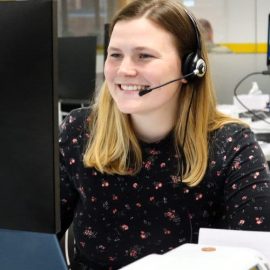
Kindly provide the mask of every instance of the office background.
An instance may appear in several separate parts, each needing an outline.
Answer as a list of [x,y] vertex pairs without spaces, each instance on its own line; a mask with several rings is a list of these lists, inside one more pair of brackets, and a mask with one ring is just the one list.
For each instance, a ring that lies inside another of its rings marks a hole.
[[[197,18],[206,18],[211,22],[214,33],[214,42],[221,45],[227,46],[232,52],[231,54],[225,54],[210,53],[211,72],[212,72],[217,94],[218,103],[223,104],[228,104],[232,103],[234,87],[241,78],[250,72],[266,70],[267,21],[270,10],[270,0],[179,0],[184,4],[195,14]],[[80,36],[97,35],[97,50],[96,67],[97,79],[96,84],[98,89],[102,81],[103,64],[104,28],[104,24],[109,23],[111,18],[116,10],[127,3],[133,0],[58,0],[58,36]],[[262,91],[266,93],[270,93],[270,89],[269,76],[257,76],[249,79],[240,86],[239,93],[247,93],[251,86],[252,81],[257,81]]]

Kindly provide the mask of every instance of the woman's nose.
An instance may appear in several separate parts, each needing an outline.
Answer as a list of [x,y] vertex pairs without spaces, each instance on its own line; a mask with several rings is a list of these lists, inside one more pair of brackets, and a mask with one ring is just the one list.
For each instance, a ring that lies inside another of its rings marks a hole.
[[118,74],[124,76],[136,76],[137,72],[137,70],[135,64],[130,57],[124,57],[121,62],[118,69]]

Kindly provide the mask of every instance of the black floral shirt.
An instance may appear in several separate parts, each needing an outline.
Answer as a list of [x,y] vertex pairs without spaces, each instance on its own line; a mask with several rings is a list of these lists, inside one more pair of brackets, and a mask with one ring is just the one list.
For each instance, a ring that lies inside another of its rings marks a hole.
[[143,166],[138,174],[134,176],[127,176],[103,174],[92,168],[85,168],[82,161],[85,144],[88,138],[87,126],[88,108],[73,110],[66,118],[60,128],[60,140],[61,205],[62,233],[66,230],[72,221],[74,225],[74,234],[79,255],[81,259],[93,269],[117,269],[151,253],[161,254],[187,242],[197,242],[199,228],[219,228],[266,231],[270,231],[270,178],[266,161],[264,156],[250,129],[237,124],[228,124],[211,134],[209,152],[209,166],[201,183],[195,187],[191,188],[182,183],[175,184],[180,177],[175,173],[179,157],[174,152],[172,134],[159,142],[153,143],[140,143],[143,155]]

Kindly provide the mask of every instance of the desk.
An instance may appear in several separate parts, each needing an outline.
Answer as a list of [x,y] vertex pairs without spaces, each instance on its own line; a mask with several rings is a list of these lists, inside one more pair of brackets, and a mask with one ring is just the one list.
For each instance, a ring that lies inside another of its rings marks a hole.
[[[266,123],[266,122],[261,120],[252,122],[251,119],[247,118],[241,118],[242,121],[246,122],[254,133],[260,145],[268,163],[270,166],[270,124]],[[236,118],[239,118],[239,113],[244,112],[240,110],[236,106],[228,104],[224,104],[222,105],[218,105],[218,110],[226,114]],[[270,123],[270,118],[266,118],[265,120]]]

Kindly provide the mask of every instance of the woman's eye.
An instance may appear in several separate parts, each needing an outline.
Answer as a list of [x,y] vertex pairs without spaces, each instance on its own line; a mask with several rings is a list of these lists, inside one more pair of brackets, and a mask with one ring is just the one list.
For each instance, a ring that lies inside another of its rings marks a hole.
[[110,56],[112,58],[120,58],[121,56],[121,54],[117,53],[111,53]]
[[148,54],[143,53],[139,55],[139,58],[142,59],[152,58],[153,56],[149,54]]

